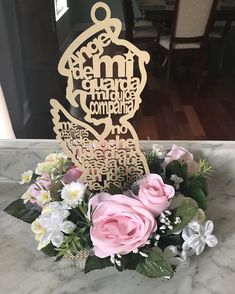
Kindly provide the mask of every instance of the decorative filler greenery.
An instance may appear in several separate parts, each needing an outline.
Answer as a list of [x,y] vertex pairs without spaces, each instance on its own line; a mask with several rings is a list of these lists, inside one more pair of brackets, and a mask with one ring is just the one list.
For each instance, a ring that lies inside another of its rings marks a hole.
[[189,265],[190,257],[194,254],[198,255],[202,253],[206,245],[213,247],[217,245],[217,240],[213,233],[213,222],[206,219],[206,213],[208,195],[207,180],[213,170],[208,162],[200,159],[197,163],[192,154],[184,148],[173,145],[170,151],[164,150],[163,146],[155,145],[145,154],[149,165],[150,174],[132,184],[129,190],[121,191],[114,185],[110,186],[108,190],[97,194],[87,190],[86,183],[80,182],[81,171],[75,167],[67,156],[61,153],[53,153],[47,156],[44,162],[38,164],[35,171],[27,171],[22,174],[21,184],[29,184],[26,192],[18,199],[5,208],[5,212],[25,222],[30,223],[38,244],[38,250],[67,266],[75,266],[83,269],[85,273],[108,267],[115,267],[118,271],[133,270],[149,278],[158,278],[163,277],[170,279],[176,271]]

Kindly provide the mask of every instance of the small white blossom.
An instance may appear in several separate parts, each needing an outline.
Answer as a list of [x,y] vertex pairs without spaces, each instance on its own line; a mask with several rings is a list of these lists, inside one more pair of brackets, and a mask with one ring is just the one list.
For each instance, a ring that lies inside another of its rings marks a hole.
[[179,177],[175,174],[172,174],[170,178],[171,181],[175,182],[174,185],[174,186],[177,191],[180,187],[180,184],[183,183],[183,178]]
[[113,264],[115,264],[115,257],[116,256],[112,255],[110,257],[110,262]]
[[176,217],[174,223],[174,224],[178,224],[182,222],[181,221],[180,217]]
[[146,253],[139,251],[139,254],[144,257],[147,258],[148,256]]
[[213,222],[209,220],[204,225],[199,223],[198,221],[193,221],[188,224],[183,230],[182,235],[182,237],[185,241],[182,248],[185,251],[192,249],[195,251],[196,255],[200,255],[203,251],[206,245],[210,247],[215,247],[218,243],[218,242],[217,238],[213,235],[212,234],[214,227]]
[[22,200],[23,198],[23,202],[24,204],[28,202],[29,201],[33,202],[34,200],[35,202],[35,198],[34,198],[31,193],[31,189],[28,189],[21,197]]
[[42,206],[43,205],[51,201],[50,191],[44,190],[40,190],[40,193],[38,197],[37,198],[37,203]]
[[160,239],[160,235],[158,233],[155,237],[156,240],[158,241]]
[[[116,255],[111,255],[110,257],[110,261],[112,264],[116,264],[117,266],[121,267],[121,260],[119,260],[114,256]],[[123,257],[119,254],[117,254],[117,257],[121,259]]]
[[115,262],[117,265],[117,266],[121,267],[121,261],[116,259]]
[[72,207],[76,207],[78,204],[82,202],[84,195],[84,194],[86,187],[84,184],[77,182],[73,182],[64,186],[61,192],[61,196],[65,203],[70,206]]
[[155,143],[152,147],[152,153],[153,153],[160,159],[164,159],[166,152],[164,149],[164,147],[160,145],[156,144]]
[[32,170],[28,170],[28,171],[23,172],[21,176],[21,179],[20,184],[26,184],[30,183],[30,182],[32,178],[33,172]]
[[171,222],[169,218],[166,218],[165,221],[165,225],[168,226],[172,223]]
[[165,210],[165,215],[166,213],[169,217],[172,213],[172,212],[168,210]]

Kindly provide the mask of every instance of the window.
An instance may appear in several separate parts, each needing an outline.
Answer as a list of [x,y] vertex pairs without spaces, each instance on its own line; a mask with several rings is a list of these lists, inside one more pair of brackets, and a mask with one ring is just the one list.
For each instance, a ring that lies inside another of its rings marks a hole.
[[55,12],[56,21],[57,21],[65,14],[68,9],[69,9],[67,4],[67,0],[54,0]]

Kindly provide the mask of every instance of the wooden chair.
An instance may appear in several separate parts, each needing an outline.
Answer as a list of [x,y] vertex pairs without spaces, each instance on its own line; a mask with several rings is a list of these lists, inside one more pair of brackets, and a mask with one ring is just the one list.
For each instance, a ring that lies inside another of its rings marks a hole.
[[156,27],[154,27],[150,21],[147,21],[142,18],[136,19],[134,13],[133,5],[132,0],[122,0],[122,4],[126,29],[126,39],[130,41],[131,42],[150,42],[154,41],[157,37],[157,31]]
[[[197,66],[198,74],[200,74],[202,80],[203,74],[203,69],[205,62],[205,56],[209,32],[213,23],[213,18],[217,3],[217,0],[175,0],[175,3],[171,31],[171,35],[162,36],[162,27],[159,25],[157,43],[166,55],[167,61],[167,73],[166,82],[167,88],[169,87],[173,57],[177,55],[192,55],[197,57]],[[201,81],[197,84],[200,85]]]

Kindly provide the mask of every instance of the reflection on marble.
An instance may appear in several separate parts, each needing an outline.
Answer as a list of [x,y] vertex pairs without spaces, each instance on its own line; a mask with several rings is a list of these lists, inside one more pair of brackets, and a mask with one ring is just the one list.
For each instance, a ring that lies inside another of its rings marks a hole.
[[[30,168],[34,168],[36,163],[49,153],[60,149],[56,141],[1,141],[0,142],[0,255],[0,293],[19,294],[85,294],[89,293],[136,294],[144,293],[175,294],[215,294],[219,293],[228,294],[234,293],[235,266],[235,224],[234,220],[235,210],[235,142],[175,142],[195,152],[198,156],[207,158],[214,166],[216,171],[209,184],[210,199],[207,217],[215,222],[215,233],[219,240],[219,245],[215,248],[207,250],[199,257],[193,259],[188,269],[177,273],[172,280],[151,280],[131,271],[119,273],[112,269],[97,271],[85,275],[77,270],[70,269],[65,271],[51,259],[36,250],[36,242],[28,224],[24,223],[5,214],[2,210],[9,203],[20,196],[25,189],[16,182],[21,172]],[[167,147],[171,147],[172,142],[158,142]],[[142,144],[146,146],[146,142]]]

